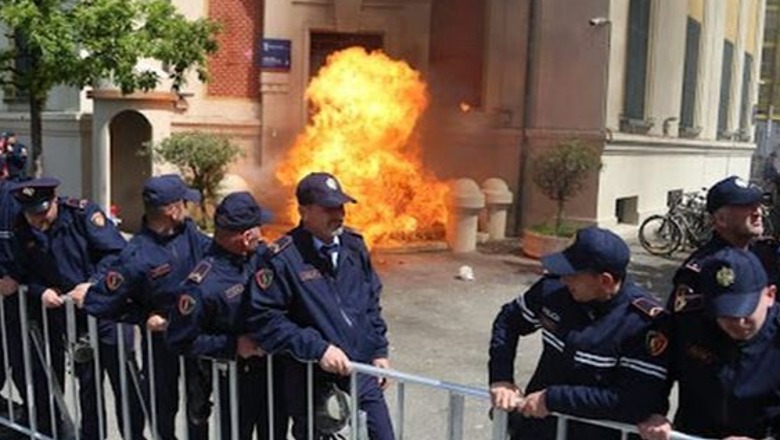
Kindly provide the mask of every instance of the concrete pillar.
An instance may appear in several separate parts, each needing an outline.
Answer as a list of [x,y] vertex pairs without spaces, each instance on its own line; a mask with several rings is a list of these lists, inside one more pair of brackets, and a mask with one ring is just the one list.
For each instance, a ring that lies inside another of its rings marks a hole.
[[649,60],[647,80],[646,118],[652,118],[656,121],[650,133],[659,136],[677,136],[677,124],[680,113],[685,55],[687,20],[687,2],[683,1],[663,2],[652,2],[651,36],[649,50]]
[[482,191],[485,197],[485,204],[487,208],[487,218],[486,227],[490,240],[499,240],[505,238],[507,211],[513,200],[513,195],[510,191],[506,182],[498,178],[489,178],[482,183]]
[[450,223],[447,229],[447,241],[452,251],[458,253],[474,251],[476,249],[479,212],[485,207],[485,197],[476,183],[470,179],[458,179],[453,185],[451,190],[452,200]]
[[94,202],[101,207],[104,211],[108,212],[111,201],[111,179],[110,134],[109,125],[111,120],[105,117],[105,112],[100,118],[96,117],[93,122],[93,186],[92,197]]

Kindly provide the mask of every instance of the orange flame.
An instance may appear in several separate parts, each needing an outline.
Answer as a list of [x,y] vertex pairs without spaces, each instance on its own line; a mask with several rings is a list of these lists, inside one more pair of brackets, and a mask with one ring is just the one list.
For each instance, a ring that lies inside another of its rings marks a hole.
[[[353,47],[330,55],[325,66],[311,82],[305,94],[313,109],[310,123],[296,141],[275,174],[284,185],[293,186],[309,172],[324,171],[334,174],[347,192],[358,200],[358,204],[348,206],[347,222],[362,233],[368,244],[393,244],[398,236],[417,231],[444,227],[447,219],[446,203],[448,187],[423,168],[419,156],[419,147],[413,137],[414,129],[428,102],[426,87],[418,72],[402,61],[395,61],[379,51],[368,53],[363,48]],[[297,218],[295,207],[290,206],[290,218]]]

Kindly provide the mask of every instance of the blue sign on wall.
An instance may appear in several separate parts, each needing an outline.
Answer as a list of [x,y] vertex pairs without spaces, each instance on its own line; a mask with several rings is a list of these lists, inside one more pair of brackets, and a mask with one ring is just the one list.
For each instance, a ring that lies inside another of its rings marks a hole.
[[261,40],[260,55],[260,68],[270,70],[289,71],[291,64],[291,40],[277,39],[264,38]]

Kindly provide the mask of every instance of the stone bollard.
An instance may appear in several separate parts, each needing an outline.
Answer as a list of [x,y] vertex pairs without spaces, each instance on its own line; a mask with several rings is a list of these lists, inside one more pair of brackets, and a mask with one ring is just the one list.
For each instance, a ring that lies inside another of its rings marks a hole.
[[498,178],[489,178],[482,183],[482,191],[485,196],[485,204],[487,208],[486,230],[491,240],[499,240],[505,238],[507,211],[513,200],[513,195],[504,181]]
[[474,251],[476,249],[478,218],[478,213],[485,207],[485,198],[476,183],[470,179],[459,179],[452,185],[452,206],[447,235],[447,241],[452,251],[458,253]]

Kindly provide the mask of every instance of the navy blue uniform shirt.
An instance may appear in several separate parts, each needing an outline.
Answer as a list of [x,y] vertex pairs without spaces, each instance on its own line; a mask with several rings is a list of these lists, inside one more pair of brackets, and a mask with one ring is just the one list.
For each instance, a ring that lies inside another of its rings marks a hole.
[[[21,214],[17,218],[14,241],[19,259],[19,271],[14,278],[28,284],[30,294],[38,300],[47,288],[53,288],[61,294],[67,293],[80,283],[87,282],[112,263],[126,245],[126,241],[97,205],[86,200],[58,198],[58,217],[46,232],[31,228]],[[113,323],[101,324],[101,340],[115,343],[115,331]],[[81,328],[85,329],[86,321],[84,312],[77,311]]]
[[252,311],[249,322],[252,334],[265,351],[274,353],[282,351],[290,352],[296,359],[316,361],[321,358],[330,343],[343,350],[351,360],[370,363],[374,359],[388,357],[387,327],[381,315],[380,299],[381,283],[371,264],[369,253],[360,235],[347,229],[340,237],[337,270],[333,269],[327,258],[315,248],[312,234],[300,226],[270,245],[267,266],[257,271],[252,287]]
[[0,277],[1,277],[18,271],[12,268],[16,263],[16,259],[14,255],[13,230],[18,216],[21,211],[20,205],[10,190],[15,182],[10,180],[4,180],[0,182]]
[[159,235],[145,226],[134,236],[115,262],[97,278],[85,298],[84,309],[91,315],[140,324],[144,324],[150,313],[158,313],[166,319],[174,307],[176,290],[195,265],[203,256],[210,243],[211,239],[198,229],[192,219],[186,219],[173,235]]
[[[494,322],[490,348],[489,383],[501,381],[514,382],[514,363],[519,337],[541,330],[544,348],[534,373],[526,388],[525,394],[546,389],[546,405],[550,411],[594,419],[608,419],[634,424],[655,412],[664,414],[666,410],[666,388],[668,353],[668,335],[665,327],[666,313],[655,300],[630,281],[625,281],[618,294],[606,302],[579,303],[574,301],[565,285],[556,277],[544,277],[514,301],[504,305]],[[526,419],[529,428],[541,437],[550,436],[555,423]],[[599,434],[583,432],[591,428],[579,427],[568,434],[583,438]]]
[[199,262],[188,278],[180,285],[177,306],[171,313],[167,334],[167,341],[176,350],[191,356],[205,356],[224,359],[233,359],[236,354],[236,340],[239,335],[246,333],[246,318],[249,306],[249,294],[248,285],[258,266],[259,257],[267,250],[263,244],[251,256],[242,256],[229,253],[214,242],[203,260]]
[[764,438],[769,435],[780,435],[780,351],[780,305],[775,305],[770,308],[765,324],[756,336],[745,342],[732,341],[711,319],[699,328],[678,336],[682,357],[677,360],[678,376],[681,385],[685,384],[688,392],[684,401],[682,395],[674,421],[675,429],[686,433],[709,438],[721,438],[732,435],[746,436],[752,438]]

